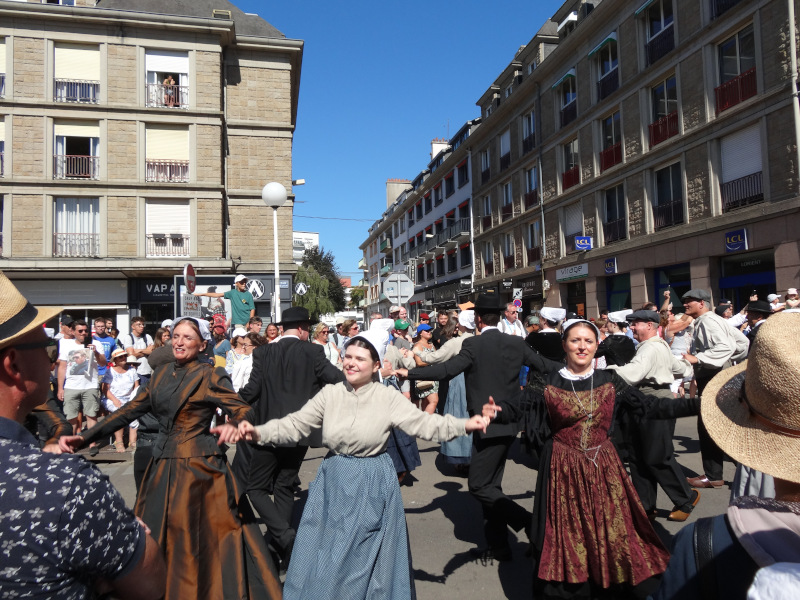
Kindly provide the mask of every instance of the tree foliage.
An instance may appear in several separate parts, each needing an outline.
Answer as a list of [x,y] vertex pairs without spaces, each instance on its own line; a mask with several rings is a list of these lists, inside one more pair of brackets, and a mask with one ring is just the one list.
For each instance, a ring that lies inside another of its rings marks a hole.
[[365,295],[365,289],[362,287],[355,287],[351,289],[351,299],[349,304],[349,308],[353,309],[357,308],[360,301],[364,299]]
[[295,277],[295,282],[302,282],[306,284],[308,288],[306,294],[300,295],[294,294],[293,299],[293,305],[306,308],[309,312],[313,323],[319,321],[320,315],[334,312],[334,306],[329,297],[329,292],[330,284],[328,280],[311,267],[300,266]]
[[329,251],[325,251],[323,247],[319,247],[306,249],[303,257],[302,266],[308,269],[312,269],[319,275],[325,278],[329,284],[325,295],[332,305],[332,309],[328,311],[321,311],[321,315],[330,312],[331,313],[344,310],[346,306],[345,299],[345,291],[341,281],[341,276],[335,263],[334,255]]

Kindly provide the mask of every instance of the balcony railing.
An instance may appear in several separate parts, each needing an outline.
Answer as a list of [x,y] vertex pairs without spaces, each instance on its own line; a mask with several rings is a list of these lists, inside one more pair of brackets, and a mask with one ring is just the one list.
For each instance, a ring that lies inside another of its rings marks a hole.
[[622,151],[621,142],[617,142],[617,143],[600,152],[600,170],[602,172],[622,162]]
[[486,277],[494,275],[494,265],[493,261],[489,262],[484,262],[484,277]]
[[387,238],[382,241],[380,245],[380,251],[385,253],[386,252],[391,252],[392,249],[391,240]]
[[366,270],[367,266],[366,260],[362,257],[359,261],[357,267],[360,270]]
[[54,179],[98,179],[99,175],[99,157],[95,156],[61,155],[54,155],[54,160],[53,175]]
[[99,234],[77,233],[53,233],[53,257],[95,257],[99,255]]
[[86,103],[98,103],[99,99],[100,85],[99,81],[84,80],[54,79],[54,101],[59,102]]
[[189,178],[189,161],[153,160],[146,160],[146,181],[153,182],[188,182]]
[[562,173],[562,190],[566,190],[578,184],[580,180],[580,172],[579,167],[577,165]]
[[514,254],[509,256],[504,256],[504,266],[505,270],[515,269],[515,258]]
[[660,32],[646,44],[647,65],[650,66],[674,49],[675,43],[674,41],[673,24],[671,23]]
[[527,248],[526,250],[528,265],[531,265],[540,261],[541,259],[541,249],[540,245],[535,247]]
[[392,271],[393,263],[389,262],[388,262],[380,269],[379,273],[380,275],[384,275]]
[[683,202],[681,198],[670,202],[656,205],[653,209],[655,230],[658,231],[662,229],[681,224],[684,222],[683,207]]
[[567,254],[578,252],[579,250],[576,246],[576,238],[584,235],[580,232],[572,234],[565,235],[565,248]]
[[0,151],[0,177],[4,177],[4,153]]
[[151,107],[176,108],[187,108],[189,104],[188,100],[189,90],[188,86],[157,84],[147,84],[147,93],[146,106]]
[[513,204],[509,203],[501,207],[501,222],[504,222],[509,219],[513,217]]
[[678,134],[679,132],[679,126],[678,111],[673,111],[648,126],[649,130],[649,134],[650,146],[652,147]]
[[618,241],[623,240],[627,238],[627,223],[625,218],[609,221],[603,224],[604,238],[605,244],[609,244]]
[[568,104],[561,109],[560,114],[560,119],[561,127],[564,127],[576,119],[577,115],[577,102],[578,101],[574,100]]
[[525,193],[524,198],[524,205],[525,211],[539,204],[539,199],[538,190],[534,189]]
[[490,178],[491,174],[491,170],[492,169],[488,168],[481,171],[481,183],[484,184],[488,182]]
[[597,92],[598,100],[602,100],[618,89],[619,85],[619,68],[614,68],[603,76],[597,83]]
[[713,18],[717,18],[725,12],[734,6],[740,3],[742,0],[711,0],[711,9]]
[[535,134],[531,134],[524,138],[522,144],[522,148],[523,154],[527,153],[531,151],[535,148]]
[[723,211],[726,212],[764,201],[762,182],[762,172],[758,172],[735,180],[721,184],[721,191]]
[[146,253],[148,257],[189,257],[189,245],[190,237],[182,234],[146,234]]
[[721,85],[715,88],[716,114],[728,109],[757,94],[756,69],[754,67]]
[[507,169],[510,165],[511,161],[511,157],[510,152],[505,154],[500,157],[500,170],[502,171]]
[[5,81],[6,77],[5,73],[0,73],[0,98],[5,97]]

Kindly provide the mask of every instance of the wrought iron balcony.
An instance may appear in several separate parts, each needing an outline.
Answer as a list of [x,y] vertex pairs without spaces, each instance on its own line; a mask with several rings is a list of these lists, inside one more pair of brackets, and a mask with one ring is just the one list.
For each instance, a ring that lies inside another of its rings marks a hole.
[[620,219],[614,220],[603,223],[604,239],[606,245],[617,241],[627,239],[627,222],[625,217]]
[[673,50],[675,46],[674,35],[674,28],[672,23],[671,23],[649,41],[646,45],[647,66],[651,66],[661,58]]
[[621,142],[617,142],[617,143],[600,152],[600,168],[602,172],[622,162],[622,155]]
[[100,234],[78,233],[53,233],[53,257],[95,257],[99,255]]
[[576,165],[562,173],[562,190],[566,190],[576,185],[580,182],[580,171],[579,166]]
[[533,265],[541,260],[541,249],[540,245],[535,247],[527,248],[526,250],[528,265]]
[[175,84],[170,85],[160,84],[147,84],[147,96],[146,103],[147,107],[176,108],[188,108],[189,103],[188,100],[189,90],[188,86],[182,86]]
[[684,222],[683,202],[681,198],[673,201],[657,205],[653,207],[654,221],[655,231],[681,224]]
[[488,277],[494,275],[494,265],[493,261],[489,262],[484,262],[484,277]]
[[53,175],[54,179],[98,179],[99,175],[99,157],[95,156],[61,155],[54,155],[54,162]]
[[513,203],[509,203],[501,207],[501,222],[504,222],[509,219],[513,217]]
[[146,181],[153,182],[188,182],[189,178],[189,161],[157,160],[152,160],[148,159],[146,162]]
[[505,270],[510,270],[515,268],[515,258],[514,254],[509,256],[504,256],[504,266]]
[[577,100],[574,100],[568,104],[561,109],[560,114],[560,119],[561,127],[564,127],[576,119],[577,115]]
[[59,102],[84,103],[98,103],[99,99],[100,81],[82,80],[54,79],[54,101]]
[[603,76],[597,83],[597,92],[598,100],[602,100],[618,89],[619,85],[619,68],[614,68]]
[[492,227],[492,216],[490,215],[486,215],[482,217],[482,231],[485,231],[484,232],[488,230]]
[[757,94],[756,68],[754,67],[734,78],[715,88],[716,114],[728,109]]
[[155,233],[146,235],[146,253],[147,257],[189,257],[189,245],[190,239],[188,235],[178,234],[161,234]]
[[524,209],[527,210],[539,204],[539,200],[538,189],[534,189],[525,193],[524,198]]
[[535,134],[531,134],[524,138],[522,144],[522,148],[523,154],[527,153],[531,151],[535,148]]
[[678,111],[673,111],[648,126],[649,132],[650,148],[678,134],[679,128]]
[[723,211],[726,212],[764,201],[762,182],[762,172],[758,172],[732,181],[721,184],[721,191]]
[[503,171],[507,169],[510,165],[511,161],[511,157],[510,152],[505,154],[500,157],[500,170]]

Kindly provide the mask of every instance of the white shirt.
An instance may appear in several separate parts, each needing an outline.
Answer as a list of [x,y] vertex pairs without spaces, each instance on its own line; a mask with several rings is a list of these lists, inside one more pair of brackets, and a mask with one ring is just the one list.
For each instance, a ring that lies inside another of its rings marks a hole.
[[[87,346],[83,346],[73,339],[62,339],[59,343],[59,360],[67,363],[64,384],[64,389],[77,390],[98,389],[98,366],[94,354],[94,350],[103,351],[102,346],[99,342],[93,342]],[[78,353],[83,353],[85,360],[81,362],[75,358]]]
[[513,323],[504,317],[500,322],[497,328],[502,332],[507,334],[516,336],[524,339],[527,335],[523,324],[517,318]]

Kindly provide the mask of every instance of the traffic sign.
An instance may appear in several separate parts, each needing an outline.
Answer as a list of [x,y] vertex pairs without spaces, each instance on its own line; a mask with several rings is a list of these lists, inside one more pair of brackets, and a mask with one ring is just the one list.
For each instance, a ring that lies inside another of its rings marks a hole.
[[514,300],[521,299],[522,297],[522,291],[523,291],[521,287],[517,288],[513,288],[512,291],[512,297]]
[[265,288],[264,284],[261,280],[253,279],[249,279],[247,285],[247,289],[251,294],[255,300],[259,299],[263,296],[265,292]]
[[194,269],[191,264],[187,263],[184,267],[184,279],[187,290],[189,294],[193,294],[196,288],[196,274]]
[[513,301],[513,305],[518,309],[522,307],[522,302],[520,299],[516,299],[514,300]]
[[201,310],[200,298],[190,293],[181,294],[181,316],[202,317]]
[[296,294],[301,296],[306,294],[308,290],[308,285],[303,282],[298,282],[295,286],[294,290]]
[[414,283],[403,273],[391,273],[384,281],[382,285],[382,293],[394,304],[402,304],[408,302],[414,292]]

